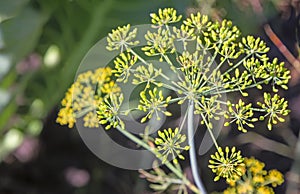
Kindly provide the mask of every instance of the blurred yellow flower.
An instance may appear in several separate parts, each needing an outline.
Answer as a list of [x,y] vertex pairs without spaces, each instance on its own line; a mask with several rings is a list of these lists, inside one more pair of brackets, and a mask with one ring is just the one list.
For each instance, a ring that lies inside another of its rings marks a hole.
[[282,174],[278,170],[274,169],[268,171],[264,170],[265,163],[259,161],[252,157],[250,158],[245,158],[244,161],[245,166],[241,168],[243,168],[243,174],[240,178],[238,176],[231,180],[226,182],[230,185],[226,190],[223,191],[224,194],[260,194],[274,194],[273,186],[274,188],[276,187],[284,182],[284,178]]
[[92,128],[93,127],[99,127],[99,120],[96,112],[98,104],[103,101],[103,97],[109,94],[119,92],[120,89],[112,79],[111,81],[111,68],[107,67],[105,68],[99,68],[93,71],[90,70],[86,72],[79,74],[75,82],[71,86],[66,93],[64,98],[61,102],[62,107],[59,112],[57,117],[56,122],[62,125],[68,125],[69,128],[72,128],[76,122],[76,119],[83,117],[84,126]]
[[258,188],[256,192],[258,194],[274,194],[274,192],[272,188],[267,186],[262,186]]
[[267,180],[271,183],[273,187],[276,187],[277,185],[281,185],[284,181],[283,175],[277,170],[275,169],[273,169],[269,171],[267,176],[266,177]]

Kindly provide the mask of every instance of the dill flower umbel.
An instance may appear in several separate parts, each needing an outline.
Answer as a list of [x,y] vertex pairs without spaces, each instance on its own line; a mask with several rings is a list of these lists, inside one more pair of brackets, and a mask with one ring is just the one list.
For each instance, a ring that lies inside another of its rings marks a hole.
[[111,51],[116,50],[121,50],[121,53],[125,50],[131,46],[134,46],[138,44],[140,42],[136,40],[134,40],[136,36],[137,32],[137,30],[136,28],[132,30],[130,29],[131,27],[129,23],[128,25],[121,27],[119,27],[108,34],[107,41],[108,44],[106,48]]
[[162,91],[163,90],[158,90],[156,87],[152,90],[150,90],[148,91],[149,97],[146,93],[146,91],[141,92],[140,95],[141,97],[140,104],[138,107],[138,109],[143,111],[146,112],[148,111],[147,115],[141,119],[142,124],[144,122],[148,119],[151,119],[154,114],[159,121],[160,119],[159,113],[162,113],[167,116],[171,116],[171,113],[163,109],[166,108],[168,106],[168,102],[171,100],[171,96],[164,98]]
[[64,98],[61,102],[62,107],[59,112],[57,117],[56,122],[62,125],[68,125],[69,128],[72,128],[76,122],[76,119],[83,117],[84,126],[92,128],[93,127],[99,127],[99,122],[96,111],[97,109],[97,105],[102,101],[104,96],[113,93],[120,91],[120,89],[111,78],[112,73],[110,67],[104,68],[99,68],[93,71],[88,71],[78,75],[76,80],[69,89],[66,93]]
[[176,160],[177,155],[180,159],[184,160],[184,156],[180,153],[184,150],[189,150],[189,146],[182,146],[186,139],[186,137],[184,134],[180,134],[179,129],[180,128],[175,128],[175,131],[170,128],[167,129],[162,130],[164,131],[158,131],[158,136],[155,140],[155,144],[157,145],[157,150],[162,153],[161,154],[163,158],[163,163],[167,161],[167,160],[170,155],[173,159],[173,163],[177,163],[177,158]]
[[240,151],[236,152],[236,148],[232,147],[230,151],[229,147],[225,147],[225,154],[223,151],[221,147],[219,147],[217,153],[216,151],[214,155],[211,155],[211,160],[209,160],[210,165],[208,167],[212,169],[213,172],[217,175],[214,179],[214,181],[218,181],[221,177],[226,178],[227,182],[235,178],[242,175],[242,171],[240,167],[244,165],[243,161],[244,159],[242,156]]
[[151,21],[154,25],[156,25],[160,26],[169,24],[174,23],[175,23],[181,20],[182,16],[183,15],[177,15],[177,11],[173,8],[167,8],[163,9],[159,9],[157,14],[155,13],[150,13]]
[[111,94],[104,97],[104,98],[100,103],[98,107],[99,111],[97,111],[99,121],[100,124],[104,124],[106,125],[105,129],[109,129],[112,127],[117,128],[115,127],[120,126],[123,130],[125,127],[125,126],[123,122],[120,118],[119,116],[120,108],[122,104],[124,97],[123,99],[123,94],[117,93],[113,94]]

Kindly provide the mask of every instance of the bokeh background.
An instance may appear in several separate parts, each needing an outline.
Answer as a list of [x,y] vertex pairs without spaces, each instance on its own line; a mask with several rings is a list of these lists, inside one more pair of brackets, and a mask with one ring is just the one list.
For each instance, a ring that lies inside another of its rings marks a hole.
[[[300,193],[300,144],[299,135],[300,113],[300,62],[298,58],[300,33],[300,5],[298,0],[115,0],[0,0],[0,194],[134,194],[151,193],[145,180],[139,178],[138,172],[120,169],[103,162],[91,153],[81,140],[76,128],[70,129],[60,125],[55,122],[60,105],[60,101],[68,88],[74,80],[75,74],[80,62],[89,49],[99,40],[106,36],[113,28],[129,23],[133,25],[149,23],[149,14],[162,7],[174,7],[183,15],[199,11],[208,15],[215,20],[229,19],[242,30],[243,35],[252,34],[263,38],[271,49],[270,58],[277,57],[291,70],[292,78],[287,91],[280,91],[281,95],[289,100],[291,112],[290,116],[286,118],[287,122],[276,126],[271,132],[266,129],[264,124],[245,134],[241,134],[236,130],[229,128],[222,130],[219,140],[224,145],[232,144],[240,148],[246,156],[254,156],[264,162],[267,169],[277,168],[285,175],[285,183],[276,189],[276,193]],[[224,182],[213,183],[212,173],[208,171],[207,165],[208,157],[215,150],[211,150],[206,154],[199,157],[199,164],[205,184],[209,191],[222,191],[226,186]],[[254,103],[259,94],[251,94]],[[188,174],[188,164],[183,164]]]

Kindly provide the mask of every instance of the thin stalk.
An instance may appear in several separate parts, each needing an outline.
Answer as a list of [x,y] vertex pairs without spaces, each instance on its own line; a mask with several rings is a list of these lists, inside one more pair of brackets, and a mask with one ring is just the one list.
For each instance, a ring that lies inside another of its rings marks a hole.
[[91,106],[89,107],[88,107],[82,111],[77,112],[73,113],[75,114],[76,118],[79,118],[83,116],[89,112],[97,109],[95,108],[97,107]]
[[[199,189],[194,186],[189,180],[184,177],[183,173],[179,170],[173,165],[168,161],[165,163],[164,164],[179,178],[180,178],[185,181],[185,183],[194,193],[201,194],[206,194],[199,191]],[[128,138],[137,144],[148,150],[154,154],[155,155],[157,155],[157,152],[151,147],[146,143],[140,139],[133,135],[129,132],[128,131],[123,129],[119,126],[117,126],[116,129]],[[160,158],[159,158],[160,160],[162,159]]]
[[166,61],[170,66],[171,70],[175,73],[176,73],[177,76],[180,81],[183,81],[181,78],[180,74],[176,71],[176,68],[171,61],[167,55],[163,55],[163,56]]
[[[116,128],[124,135],[131,140],[139,145],[140,145],[151,152],[155,155],[159,154],[152,148],[150,146],[140,139],[133,135],[129,132],[128,131],[121,128],[122,127],[117,126]],[[170,163],[168,162],[165,163],[165,164],[174,174],[180,178],[184,177],[183,176],[183,174]]]
[[[170,104],[173,103],[177,102],[183,98],[181,97],[177,97],[179,98],[174,98],[169,101]],[[165,103],[165,101],[162,102]]]
[[[208,77],[205,81],[204,79],[204,81],[200,86],[199,88],[204,87],[207,82],[208,82],[215,72],[217,72],[221,67],[225,61],[226,60],[224,60],[219,63],[219,64]],[[201,83],[204,77],[204,75],[199,82],[200,83]],[[215,60],[216,56],[215,54],[213,60]]]
[[[209,61],[209,65],[208,63],[207,66],[209,69],[214,62],[217,56],[218,52],[215,51],[214,55],[212,57],[210,63]],[[204,86],[207,82],[208,79],[209,81],[209,77],[205,82],[204,80],[204,84],[203,82],[200,87]],[[200,84],[202,82],[205,76],[202,76],[199,82]],[[220,49],[221,45],[220,43],[218,46],[218,49]],[[212,76],[213,71],[211,74]]]
[[130,48],[128,48],[131,53],[137,57],[140,61],[146,65],[148,65],[150,64],[141,57],[134,51]]
[[202,182],[200,177],[198,173],[198,168],[197,163],[195,146],[194,139],[194,104],[192,100],[189,100],[188,111],[188,121],[187,125],[188,127],[188,141],[190,148],[189,153],[190,159],[190,163],[194,180],[201,193],[206,194],[208,194],[207,193]]
[[266,110],[265,109],[255,108],[252,107],[251,110],[259,112],[266,112]]
[[247,57],[249,57],[253,54],[249,54],[246,56],[241,60],[233,66],[227,70],[224,74],[224,75],[230,72],[235,69],[239,66],[247,59],[249,58]]
[[212,130],[209,126],[209,125],[206,120],[203,114],[201,114],[201,118],[202,116],[204,123],[205,121],[205,125],[206,125],[210,135],[213,141],[216,148],[217,150],[219,147],[215,138],[213,134]]
[[188,113],[188,111],[187,111],[184,116],[183,120],[180,126],[179,131],[180,133],[182,131],[184,124],[186,121]]
[[[239,91],[242,89],[240,88],[232,88],[234,89],[230,89],[214,92],[216,93],[209,93],[212,95],[226,93],[234,92]],[[260,84],[263,84],[267,81],[269,81],[273,78],[268,78],[267,80],[263,80],[259,82],[255,83],[245,87],[243,90],[244,91],[251,88],[255,87]]]
[[[163,87],[164,87],[171,90],[176,91],[174,92],[178,91],[178,89],[170,85],[163,83]],[[175,85],[173,82],[172,83]]]

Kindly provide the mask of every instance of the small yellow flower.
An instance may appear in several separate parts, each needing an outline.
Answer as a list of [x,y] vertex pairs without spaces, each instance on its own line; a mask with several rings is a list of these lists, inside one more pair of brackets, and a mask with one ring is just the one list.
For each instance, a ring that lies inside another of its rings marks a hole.
[[274,193],[273,189],[267,186],[262,186],[258,188],[257,189],[256,193],[259,194],[274,194]]
[[122,82],[126,83],[127,82],[129,77],[134,70],[132,68],[133,65],[137,62],[138,58],[137,56],[129,54],[131,53],[129,52],[126,53],[122,53],[114,60],[115,68],[112,72],[117,78],[117,82]]
[[256,175],[257,174],[262,174],[264,175],[268,172],[264,170],[263,170],[265,166],[265,164],[264,163],[259,161],[252,157],[250,158],[245,158],[245,161],[244,162],[250,172]]
[[140,104],[138,105],[138,109],[142,111],[147,112],[146,116],[143,117],[141,121],[142,123],[146,121],[148,119],[150,119],[154,116],[152,115],[156,116],[157,121],[158,120],[162,119],[160,117],[160,113],[164,114],[165,116],[169,116],[173,115],[168,111],[164,109],[168,106],[168,102],[171,100],[171,96],[168,96],[166,99],[163,95],[163,94],[162,90],[158,90],[156,87],[152,90],[149,90],[147,95],[146,91],[142,91],[140,94],[141,99],[140,100]]
[[191,14],[189,18],[182,22],[191,29],[194,29],[195,32],[199,34],[199,33],[203,33],[207,28],[211,26],[212,22],[210,22],[208,16],[206,15],[202,15],[198,12],[196,15],[192,14]]
[[89,113],[85,115],[83,119],[84,121],[84,127],[94,128],[99,127],[99,119],[97,118],[97,114],[94,112],[89,112]]
[[102,88],[101,89],[102,93],[108,94],[119,93],[121,90],[119,86],[114,82],[116,81],[109,81],[111,82],[104,83]]
[[119,116],[120,110],[121,105],[122,105],[124,98],[122,93],[115,93],[117,94],[112,94],[108,95],[99,103],[98,108],[98,112],[97,110],[98,117],[100,124],[102,124],[106,125],[105,129],[107,130],[113,127],[114,128],[116,128],[118,126],[122,128],[123,129],[125,129],[125,125],[123,121],[121,120]]
[[72,128],[74,125],[76,121],[74,114],[72,109],[68,107],[64,108],[63,108],[59,111],[58,116],[56,120],[56,122],[57,122],[62,125],[68,125],[69,128]]
[[[239,174],[234,174],[236,175],[233,175],[231,179],[226,180],[227,183],[232,187],[236,186],[237,182],[237,181],[241,179],[241,176],[237,175]],[[241,165],[237,167],[238,170],[236,171],[240,171],[242,175],[244,175],[246,171],[245,165]]]
[[272,186],[275,187],[278,185],[281,185],[284,181],[283,175],[277,170],[275,169],[273,169],[269,171],[267,177],[266,175],[266,179],[270,182],[271,182]]
[[256,184],[261,184],[265,182],[265,177],[264,179],[263,175],[256,175],[258,176],[254,176],[253,179],[253,183]]
[[223,191],[223,194],[235,194],[236,192],[236,188],[232,187],[231,187],[227,188],[227,189]]

